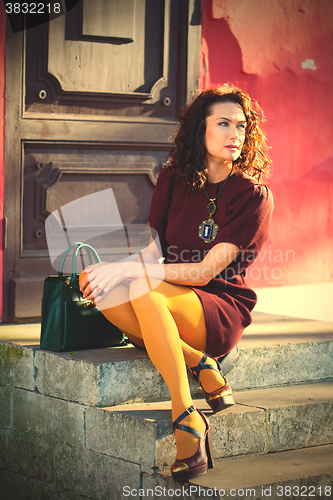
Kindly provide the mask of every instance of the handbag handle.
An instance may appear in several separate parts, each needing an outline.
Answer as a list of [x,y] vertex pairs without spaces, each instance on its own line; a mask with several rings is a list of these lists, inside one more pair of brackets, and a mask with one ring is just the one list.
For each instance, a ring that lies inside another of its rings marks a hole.
[[59,266],[58,273],[58,274],[62,274],[62,270],[64,265],[65,259],[66,261],[67,256],[72,248],[77,245],[81,245],[83,243],[79,242],[74,242],[67,248],[63,255]]
[[80,243],[76,249],[72,256],[72,274],[71,283],[74,283],[76,278],[76,259],[80,250],[85,249],[87,253],[89,261],[89,265],[93,264],[92,263],[92,257],[94,257],[97,263],[101,261],[101,260],[98,254],[94,248],[90,245],[82,243]]
[[72,258],[72,274],[71,283],[74,283],[76,279],[76,259],[79,251],[84,248],[87,253],[89,261],[89,265],[91,265],[93,261],[93,257],[95,258],[96,262],[100,262],[101,260],[98,254],[94,248],[90,245],[80,242],[74,242],[67,248],[62,257],[59,267],[58,274],[62,274],[64,263],[69,253],[73,247],[78,246],[73,253]]

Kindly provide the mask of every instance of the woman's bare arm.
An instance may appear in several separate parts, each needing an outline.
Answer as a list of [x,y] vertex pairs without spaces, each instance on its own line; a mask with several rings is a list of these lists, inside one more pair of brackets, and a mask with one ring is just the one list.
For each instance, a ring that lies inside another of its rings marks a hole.
[[210,250],[202,261],[198,263],[183,263],[167,264],[151,263],[153,259],[156,263],[159,254],[154,247],[154,241],[149,246],[146,251],[141,254],[137,262],[130,261],[126,261],[115,263],[101,263],[90,266],[85,270],[87,275],[81,282],[81,289],[85,297],[89,300],[95,299],[96,303],[103,299],[103,296],[94,297],[94,290],[98,287],[107,293],[124,280],[131,279],[146,278],[146,280],[156,279],[180,285],[197,286],[203,286],[207,284],[233,261],[239,255],[240,250],[236,245],[229,243],[218,243]]

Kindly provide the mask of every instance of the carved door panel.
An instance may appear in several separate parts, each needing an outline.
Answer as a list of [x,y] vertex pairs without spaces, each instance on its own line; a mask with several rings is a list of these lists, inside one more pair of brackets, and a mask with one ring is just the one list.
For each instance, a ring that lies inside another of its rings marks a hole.
[[188,92],[197,86],[199,46],[198,2],[171,0],[81,0],[75,8],[41,26],[13,34],[8,26],[6,81],[5,212],[8,223],[7,248],[4,253],[4,318],[20,321],[39,317],[43,279],[52,272],[45,235],[45,220],[51,212],[76,199],[109,188],[113,189],[123,224],[141,229],[136,234],[145,234],[150,202],[157,176],[170,148],[170,138],[175,128],[177,116]]

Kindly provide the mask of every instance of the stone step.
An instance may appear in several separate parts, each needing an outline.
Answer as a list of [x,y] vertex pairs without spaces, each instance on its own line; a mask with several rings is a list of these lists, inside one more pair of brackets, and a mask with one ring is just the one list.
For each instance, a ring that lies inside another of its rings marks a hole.
[[[213,450],[215,459],[256,453],[261,454],[333,443],[333,382],[318,383],[243,391],[235,393],[236,405],[216,414],[212,413],[205,400],[195,400],[195,405],[207,415],[212,429]],[[154,403],[139,403],[105,408],[87,407],[85,417],[85,436],[87,449],[102,454],[138,464],[147,468],[164,467],[173,463],[175,456],[175,448],[171,417],[171,403],[166,401]]]
[[174,482],[169,472],[157,473],[153,475],[143,474],[142,493],[147,494],[152,490],[156,494],[148,497],[154,499],[161,498],[161,491],[170,500],[175,500],[180,498],[192,500],[200,500],[204,498],[244,500],[244,498],[267,500],[297,500],[302,499],[327,500],[333,498],[333,444],[302,449],[286,451],[264,455],[253,455],[231,459],[223,459],[216,461],[214,469],[209,470],[207,474],[185,483]]
[[[39,346],[40,325],[1,325],[0,330],[0,385],[8,384],[28,390],[35,390],[42,394],[65,400],[91,406],[111,406],[123,403],[157,401],[166,400],[170,397],[167,387],[145,353],[129,346],[118,348],[110,348],[81,351],[74,353],[58,353],[41,350]],[[333,324],[258,313],[253,315],[254,321],[245,331],[239,345],[239,358],[236,365],[228,376],[228,381],[235,391],[251,388],[276,386],[328,379],[333,379]],[[190,376],[191,389],[194,395],[202,394],[197,382]]]
[[[158,485],[173,488],[177,487],[168,473],[169,467],[175,456],[175,449],[171,421],[171,407],[169,402],[149,403],[102,408],[89,406],[44,395],[34,390],[27,390],[8,385],[0,388],[3,392],[0,396],[0,499],[5,490],[4,500],[32,500],[36,498],[72,500],[87,498],[94,500],[118,500],[123,497],[144,498],[143,494],[128,495],[123,486],[130,487],[133,491]],[[211,422],[215,457],[219,460],[228,460],[234,455],[251,457],[251,461],[258,456],[270,457],[290,448],[314,447],[332,442],[332,382],[319,383],[241,391],[235,394],[237,405],[213,416],[204,401],[196,401],[197,406],[205,411]],[[311,481],[303,484],[328,485],[323,481],[329,477],[316,472],[310,471]],[[210,472],[198,480],[209,480],[208,486],[215,487],[211,480],[213,472],[224,478],[223,467]],[[156,474],[157,467],[167,467],[166,474]],[[297,478],[304,477],[301,466]],[[319,459],[315,457],[313,462],[316,468]],[[148,493],[149,498],[162,498]],[[283,484],[289,485],[289,475]],[[292,465],[300,461],[296,457]],[[192,498],[204,498],[201,494]],[[231,482],[229,488],[236,488]],[[256,467],[252,473],[255,477]]]

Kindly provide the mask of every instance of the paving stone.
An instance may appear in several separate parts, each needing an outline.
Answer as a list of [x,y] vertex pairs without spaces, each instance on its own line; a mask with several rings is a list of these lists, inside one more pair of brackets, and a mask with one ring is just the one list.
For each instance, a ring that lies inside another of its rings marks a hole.
[[114,405],[125,402],[136,402],[167,399],[170,397],[168,389],[161,376],[153,366],[147,355],[131,347],[114,349],[98,349],[87,351],[80,351],[75,354],[65,353],[60,354],[37,350],[35,359],[36,375],[36,384],[39,391],[52,396],[93,406],[105,406]]
[[267,420],[267,450],[272,451],[287,450],[291,448],[302,448],[310,446],[315,446],[333,442],[333,402],[329,402],[308,406],[303,405],[299,406],[292,406],[288,408],[283,408],[275,410],[269,410]]
[[95,500],[119,500],[123,485],[128,485],[132,487],[139,487],[141,470],[139,465],[82,449],[70,447],[64,442],[59,441],[57,450],[52,453],[46,451],[47,442],[37,442],[34,451],[26,450],[26,443],[21,432],[10,439],[8,449],[2,450],[8,454],[8,459],[5,465],[6,469],[55,486],[71,492],[71,494],[91,498]]
[[250,405],[265,409],[266,417],[266,451],[279,451],[294,448],[303,448],[309,446],[316,446],[333,442],[333,382],[323,382],[325,383],[303,384],[299,385],[237,392],[235,398],[239,404]]
[[0,386],[8,384],[30,390],[34,390],[35,386],[34,373],[34,368],[33,364],[34,360],[34,349],[8,343],[0,342]]
[[12,471],[63,487],[62,481],[59,485],[57,475],[68,468],[73,461],[75,462],[82,452],[84,444],[84,406],[44,396],[40,394],[20,389],[13,389],[13,406],[12,429],[11,433],[2,433],[3,454],[6,467],[2,466]]
[[0,341],[5,342],[14,343],[20,345],[27,346],[29,345],[37,347],[40,341],[41,324],[39,323],[17,324],[13,323],[11,324],[0,324]]
[[[214,454],[216,458],[320,445],[333,442],[333,430],[332,403],[330,399],[333,393],[333,381],[327,383],[252,390],[235,393],[236,405],[223,411],[213,415],[204,400],[195,400],[195,405],[206,413],[211,424]],[[151,467],[162,467],[173,462],[175,454],[175,447],[171,422],[171,402],[126,405],[106,408],[86,408],[86,441],[88,449]]]
[[[71,401],[75,401],[92,406],[111,406],[123,403],[155,401],[167,400],[170,396],[166,385],[146,354],[129,347],[117,349],[101,349],[79,352],[74,355],[67,353],[58,354],[37,350],[35,355],[36,383],[38,390],[42,393]],[[275,386],[333,378],[333,341],[325,341],[305,344],[293,344],[246,349],[240,351],[240,356],[236,366],[228,375],[228,381],[235,391],[250,388]],[[202,392],[193,376],[189,374],[191,390],[194,396],[200,396]]]
[[[191,500],[201,500],[207,497],[210,499],[219,499],[220,497],[217,493],[213,492],[211,493],[208,488],[187,483],[175,482],[170,475],[157,473],[152,476],[147,474],[142,474],[141,497],[142,499],[147,498],[154,500],[159,500],[162,498],[166,498],[170,500],[188,499]],[[206,495],[208,491],[209,495]],[[132,500],[135,497],[131,497]]]
[[44,482],[2,469],[0,469],[1,499],[4,500],[94,500],[84,496],[78,495],[74,493]]
[[262,345],[286,345],[290,343],[305,343],[328,340],[332,340],[333,328],[333,323],[322,321],[279,315],[262,313],[254,311],[252,314],[253,321],[251,325],[245,329],[241,342],[244,348]]
[[8,454],[8,450],[10,450],[12,433],[10,429],[4,429],[0,428],[0,468],[6,469],[10,470],[12,468],[11,457],[9,453]]
[[[167,464],[173,463],[176,451],[171,418],[171,402],[160,402],[131,405],[123,405],[107,408],[87,408],[86,415],[86,438],[87,448],[105,454],[138,463],[150,467],[162,467]],[[207,415],[210,419],[214,448],[214,456],[221,457],[237,454],[250,453],[263,451],[265,447],[265,412],[260,409],[236,405],[212,417],[210,409]],[[207,407],[205,400],[195,400],[195,405],[206,413]]]
[[35,393],[19,389],[14,389],[13,400],[13,430],[0,429],[0,439],[1,453],[0,466],[12,472],[38,480],[72,492],[73,494],[91,497],[95,500],[104,500],[119,499],[121,485],[125,484],[135,487],[139,486],[141,470],[139,465],[90,451],[85,448],[84,434],[85,430],[84,417],[84,406]]
[[[23,372],[18,385],[33,390],[35,382],[39,392],[47,395],[92,406],[111,406],[124,403],[168,400],[169,396],[167,387],[145,353],[129,346],[121,348],[85,350],[74,353],[57,353],[40,350],[35,344],[28,347],[11,346],[13,354],[18,349],[30,350],[31,359],[34,364],[30,366],[30,378]],[[261,314],[254,314],[254,322],[245,331],[239,344],[240,355],[236,365],[227,377],[234,390],[320,380],[333,377],[333,326],[327,323]],[[0,340],[25,343],[33,342],[33,333],[24,331],[25,325],[16,326],[13,331],[8,326],[0,326]],[[190,382],[192,393],[196,396],[202,395],[199,385],[190,374]],[[7,377],[10,370],[2,369],[2,378]],[[35,336],[38,341],[39,335],[35,324]],[[35,367],[36,382],[32,379]]]
[[236,365],[228,375],[228,381],[234,390],[259,387],[276,386],[287,384],[295,384],[308,381],[310,382],[333,378],[333,340],[326,341],[302,343],[292,343],[285,345],[272,345],[253,348],[242,348]]
[[8,384],[4,386],[0,386],[0,428],[9,429],[11,428],[12,404],[12,395],[13,387]]
[[64,488],[20,474],[15,473],[0,468],[1,500],[79,500],[83,499],[100,500],[118,500],[122,497],[124,485],[131,490],[140,488],[140,470],[139,466],[91,453],[83,453],[83,458],[81,466],[76,470],[67,470],[72,480],[71,489]]
[[72,488],[83,496],[85,495],[96,500],[118,500],[123,497],[123,487],[126,486],[131,489],[140,487],[141,474],[141,470],[139,465],[110,457],[90,451],[84,451],[81,459],[76,470],[72,468],[70,471],[73,481]]
[[98,366],[94,363],[87,363],[69,356],[64,356],[47,351],[37,350],[35,358],[36,382],[37,390],[42,394],[70,401],[91,405],[98,405],[99,401],[98,392]]
[[[6,342],[0,342],[0,465],[7,485],[11,476],[24,490],[27,499],[40,497],[32,495],[39,487],[45,498],[78,499],[105,500],[124,498],[130,489],[129,498],[144,498],[144,493],[134,494],[142,488],[158,486],[172,488],[176,486],[169,473],[154,474],[157,467],[169,467],[176,457],[168,389],[145,353],[130,347],[115,349],[99,349],[74,353],[53,353],[41,350],[35,345],[18,345],[8,342],[8,328]],[[205,488],[201,493],[193,489],[186,498],[223,498],[211,487],[220,485],[233,498],[245,498],[239,492],[233,495],[230,490],[237,487],[236,477],[243,481],[239,488],[245,488],[251,478],[258,498],[300,498],[286,494],[278,496],[276,485],[315,488],[315,498],[324,498],[324,493],[318,497],[319,487],[328,486],[332,478],[333,467],[327,456],[333,449],[324,444],[333,442],[332,402],[333,382],[293,386],[289,384],[333,377],[333,343],[332,326],[320,323],[277,318],[275,322],[261,316],[255,327],[241,340],[241,354],[237,365],[227,377],[234,389],[237,405],[213,416],[204,400],[195,400],[196,405],[208,414],[212,429],[214,453],[219,467],[189,485]],[[312,455],[297,455],[304,449],[294,450],[295,455],[282,455],[287,451],[278,451],[311,445]],[[198,385],[190,375],[192,394],[199,395]],[[273,489],[265,496],[259,489],[263,486]],[[181,498],[175,489],[170,498]],[[269,325],[272,337],[264,333]],[[239,390],[259,386],[265,389]],[[157,491],[150,498],[161,498]],[[269,469],[279,477],[268,475]],[[228,483],[229,475],[235,482]],[[268,459],[270,467],[263,466]]]
[[[314,498],[320,500],[332,497],[333,489],[333,445],[320,446],[256,456],[237,457],[232,459],[223,459],[217,462],[215,469],[211,470],[205,475],[190,481],[190,484],[207,488],[215,488],[221,491],[220,498],[230,497],[238,499],[249,497],[256,499],[269,498],[273,500],[284,499]],[[170,476],[169,472],[165,472],[164,475]]]
[[18,432],[26,435],[27,440],[36,441],[46,441],[48,449],[52,452],[52,444],[57,447],[57,441],[61,439],[69,445],[82,448],[84,443],[84,423],[83,418],[84,408],[83,406],[54,398],[49,398],[35,392],[31,392],[19,389],[14,389],[13,394],[13,420],[12,427]]
[[[169,437],[173,441],[171,420],[170,417],[170,410],[162,409],[156,409],[156,403],[152,409],[147,409],[148,404],[145,411],[140,411],[139,409],[127,410],[127,405],[123,407],[124,414],[119,407],[107,408],[86,408],[86,443],[87,449],[146,466],[156,466],[156,447],[160,447],[160,439],[164,442]],[[128,408],[134,408],[130,404]]]
[[217,459],[224,457],[264,452],[265,448],[265,412],[261,409],[248,407],[246,408],[239,405],[236,405],[228,409],[214,415],[210,414],[209,420],[211,427],[214,457]]
[[[289,472],[278,472],[279,477],[273,482],[268,482],[266,471],[263,466],[265,462],[258,462],[251,457],[252,465],[237,462],[233,462],[232,467],[233,471],[232,476],[224,480],[231,469],[224,464],[217,464],[216,468],[208,471],[206,475],[183,483],[175,482],[169,473],[157,473],[153,476],[143,476],[142,487],[142,494],[155,500],[161,499],[161,493],[172,500],[189,498],[193,500],[200,500],[207,498],[222,500],[229,498],[240,500],[247,498],[254,500],[264,500],[268,498],[274,500],[298,500],[302,498],[320,500],[332,498],[333,480],[333,474],[323,472],[328,467],[317,467],[315,471],[308,473],[308,469],[297,456],[296,473],[299,477],[290,479],[290,472],[296,467],[288,463]],[[281,454],[291,452],[280,452],[274,464],[268,460],[269,467],[281,469],[278,462],[285,459]],[[258,478],[258,466],[260,477],[254,486],[251,481],[242,480],[243,476],[253,475]],[[242,479],[233,481],[236,468],[236,474]],[[282,477],[288,477],[284,481]]]

